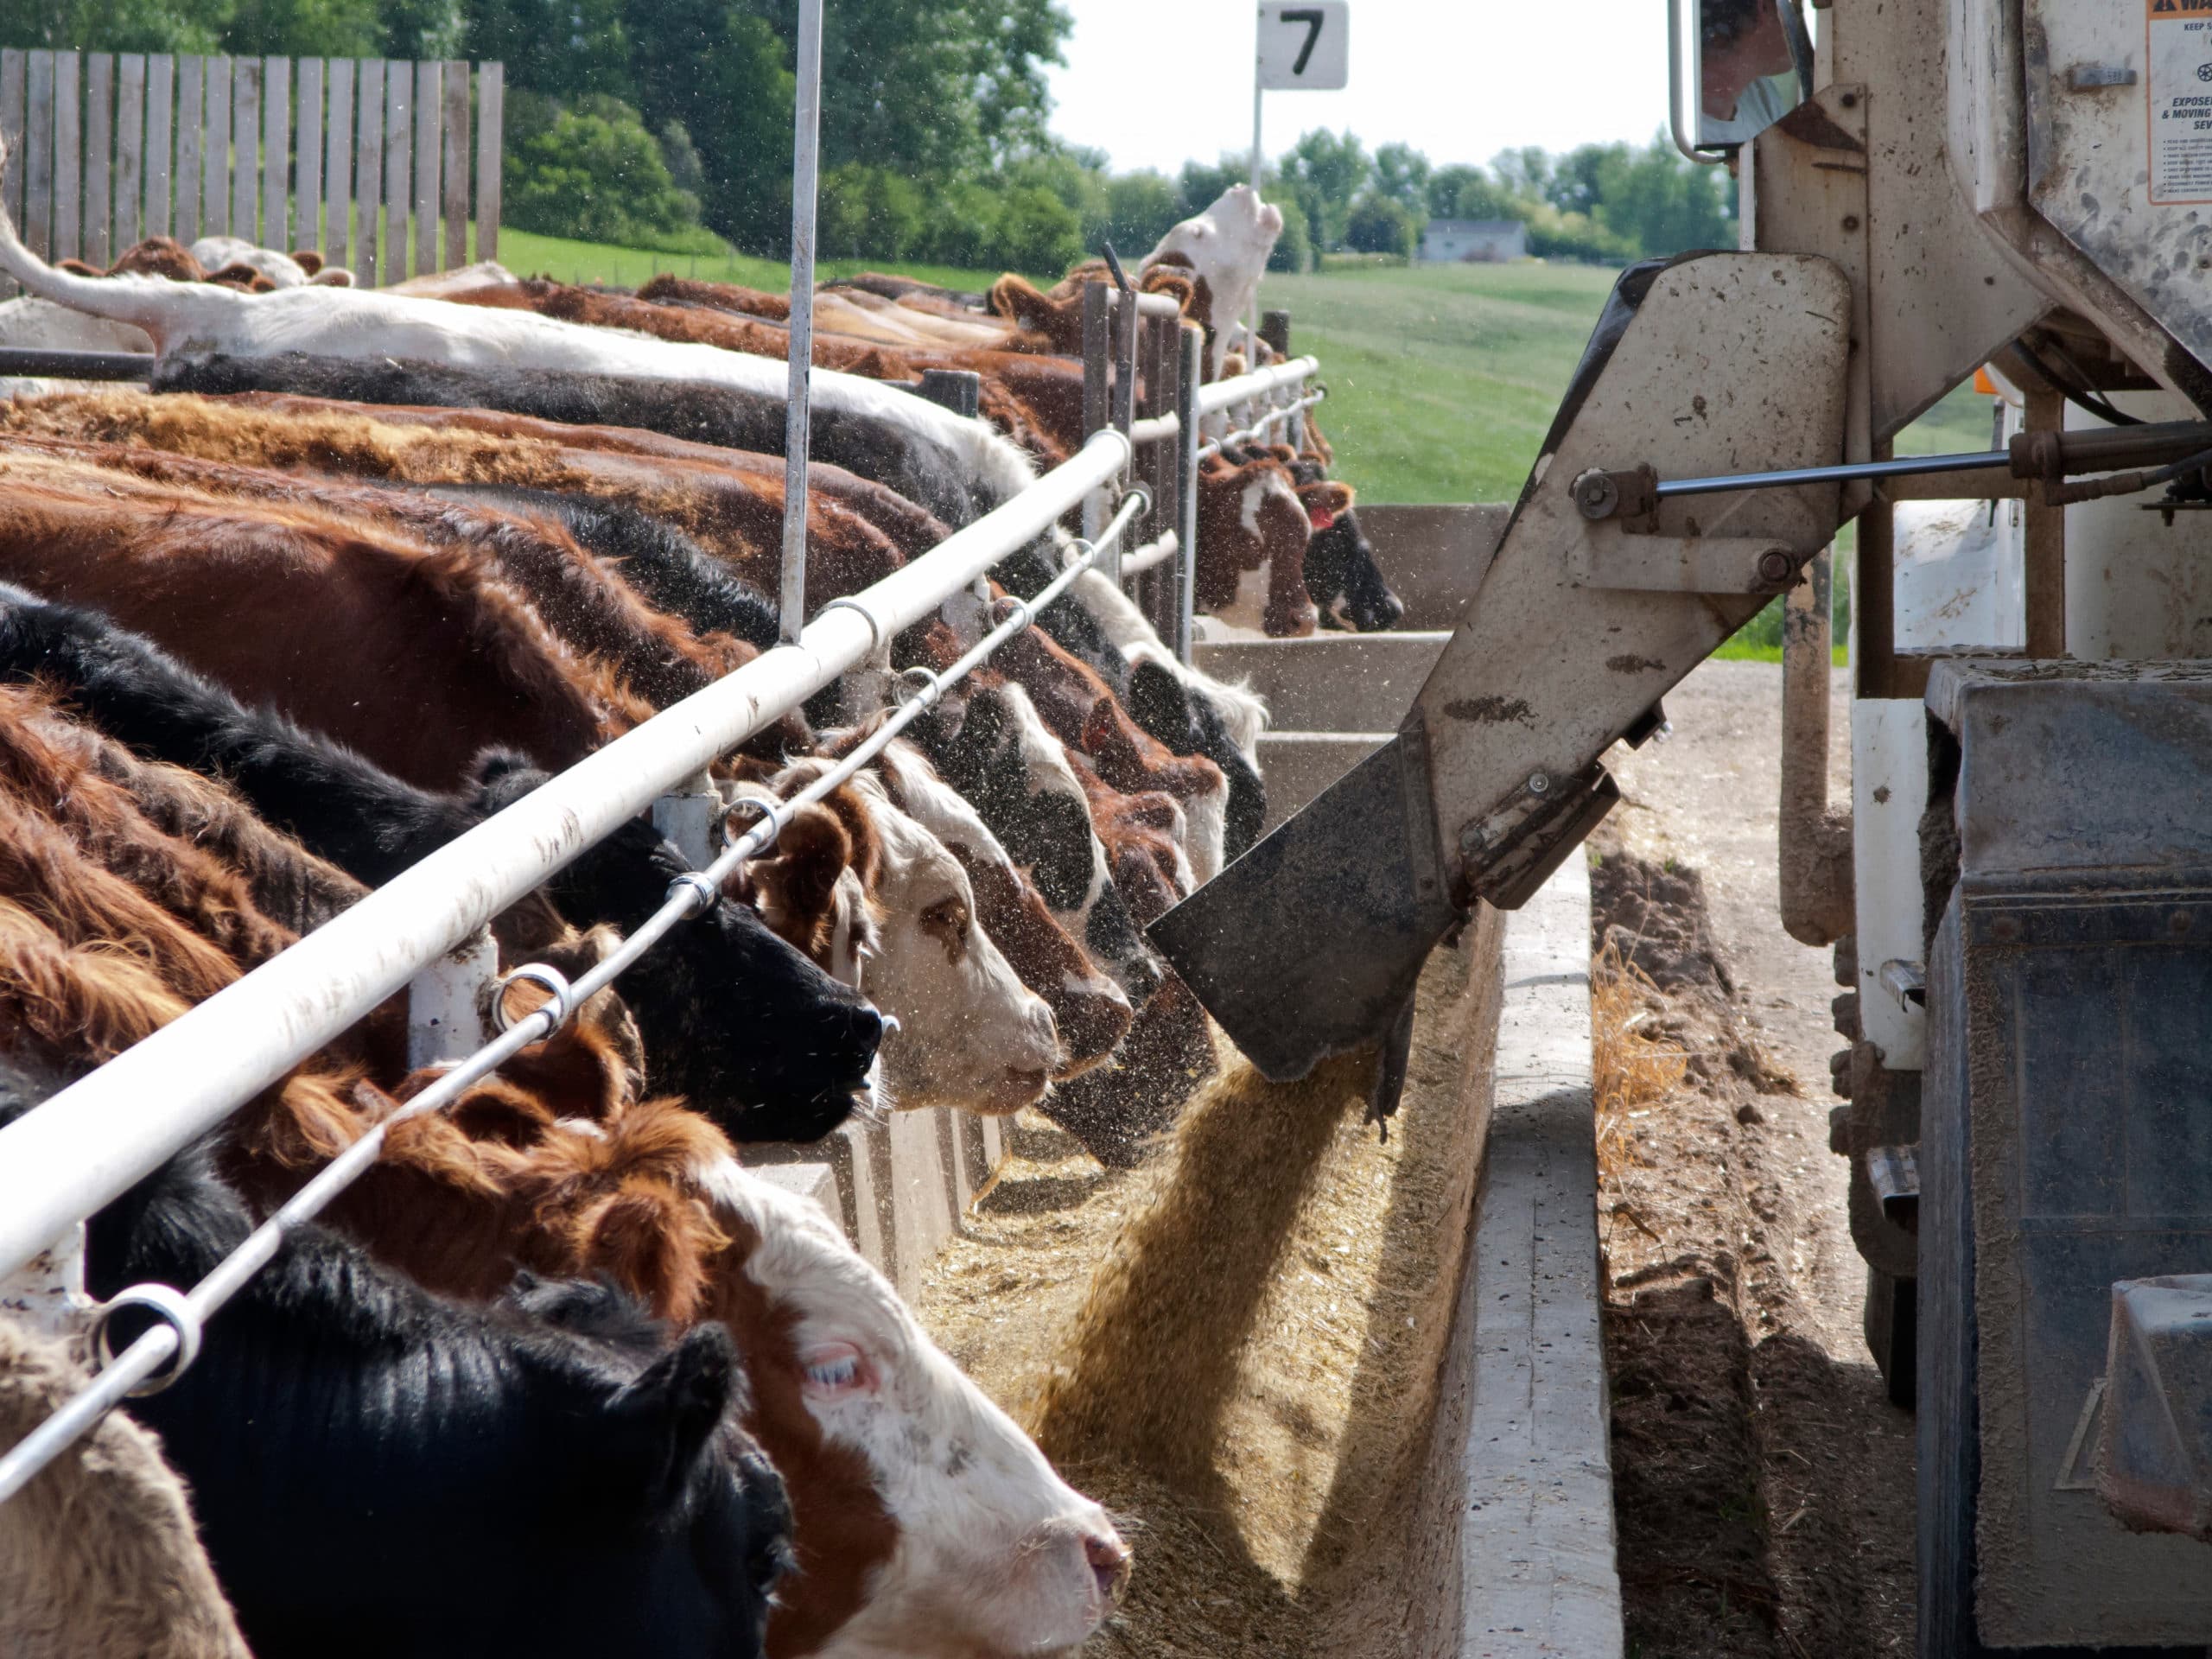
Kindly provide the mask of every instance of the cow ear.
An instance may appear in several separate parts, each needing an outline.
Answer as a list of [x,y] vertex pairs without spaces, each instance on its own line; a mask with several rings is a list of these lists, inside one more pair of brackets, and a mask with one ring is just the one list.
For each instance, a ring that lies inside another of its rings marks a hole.
[[1354,505],[1355,493],[1352,486],[1341,481],[1329,480],[1313,487],[1310,505],[1319,506],[1332,515],[1341,515]]
[[323,255],[319,250],[302,248],[293,251],[290,257],[310,279],[321,271],[324,264]]
[[1128,706],[1132,717],[1143,730],[1179,753],[1185,752],[1177,745],[1192,741],[1194,721],[1187,694],[1182,682],[1164,664],[1148,659],[1138,663],[1131,671]]
[[1007,274],[992,285],[987,302],[992,313],[1010,319],[1022,327],[1039,332],[1050,332],[1058,314],[1053,302],[1027,280],[1016,275]]
[[608,1405],[608,1433],[596,1438],[617,1462],[609,1472],[642,1478],[641,1496],[655,1509],[679,1495],[743,1388],[735,1348],[726,1329],[716,1323],[695,1326],[632,1381],[617,1392]]

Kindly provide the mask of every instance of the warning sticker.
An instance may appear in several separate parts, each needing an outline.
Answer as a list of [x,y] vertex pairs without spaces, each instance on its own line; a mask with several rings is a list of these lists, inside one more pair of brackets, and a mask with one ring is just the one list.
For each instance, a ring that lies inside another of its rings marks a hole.
[[2212,202],[2212,0],[2145,0],[2147,13],[2149,199],[2155,205]]

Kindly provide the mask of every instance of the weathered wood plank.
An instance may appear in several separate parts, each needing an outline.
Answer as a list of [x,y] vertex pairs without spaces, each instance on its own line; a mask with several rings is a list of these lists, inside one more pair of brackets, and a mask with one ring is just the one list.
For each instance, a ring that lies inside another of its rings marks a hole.
[[294,246],[289,218],[288,181],[290,143],[290,59],[270,55],[263,63],[264,105],[262,131],[262,177],[263,224],[259,239],[262,245],[283,252]]
[[217,55],[206,60],[205,128],[196,139],[200,170],[200,219],[193,239],[231,232],[230,195],[226,187],[231,160],[232,64],[231,58]]
[[327,118],[326,175],[327,184],[327,229],[321,247],[329,264],[341,265],[349,264],[353,194],[352,185],[353,99],[357,67],[353,60],[332,58],[326,66],[327,112]]
[[[4,141],[6,155],[0,165],[0,203],[20,228],[28,224],[22,204],[26,88],[26,53],[21,48],[0,49],[0,141]],[[13,280],[0,276],[0,298],[12,296],[18,289]]]
[[263,88],[261,63],[254,59],[240,58],[233,61],[230,215],[229,233],[249,242],[259,242],[257,158]]
[[444,219],[442,269],[455,269],[467,263],[469,75],[467,62],[449,60],[443,65],[442,164],[442,208]]
[[439,269],[439,235],[440,123],[442,103],[442,65],[435,60],[415,64],[413,200],[412,215],[415,229],[412,272],[418,275]]
[[200,219],[202,166],[204,159],[204,101],[207,60],[198,56],[179,57],[175,130],[174,135],[175,238],[188,245],[198,238]]
[[389,280],[404,281],[410,275],[409,222],[410,167],[413,86],[410,64],[398,60],[387,60],[385,67],[384,199],[386,207],[386,265]]
[[368,288],[379,284],[378,212],[383,144],[384,65],[381,60],[363,60],[359,66],[358,139],[356,156],[355,201],[359,250],[353,263],[359,282]]
[[320,251],[326,245],[322,229],[321,169],[323,153],[323,60],[311,57],[302,60],[298,67],[296,175],[296,246]]
[[118,255],[141,240],[142,209],[145,180],[144,148],[147,92],[147,60],[144,54],[125,54],[118,57],[118,76],[113,233],[114,247]]
[[476,175],[473,204],[476,224],[474,257],[480,261],[497,259],[500,208],[504,85],[504,64],[497,61],[480,64],[477,73],[477,124]]
[[25,189],[24,214],[21,227],[23,241],[32,252],[46,257],[50,251],[54,169],[54,55],[52,51],[36,50],[28,54],[26,109],[23,148]]
[[83,137],[83,196],[82,257],[103,270],[111,263],[111,232],[112,216],[111,148],[114,133],[113,56],[107,54],[91,54],[86,60]]
[[50,258],[58,259],[80,256],[82,238],[81,107],[81,54],[73,50],[54,53],[54,146],[53,226]]

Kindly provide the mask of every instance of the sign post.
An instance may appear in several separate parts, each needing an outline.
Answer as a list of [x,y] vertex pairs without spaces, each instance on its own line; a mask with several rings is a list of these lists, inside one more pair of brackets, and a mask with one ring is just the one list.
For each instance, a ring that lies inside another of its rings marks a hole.
[[[1258,8],[1250,183],[1256,198],[1263,179],[1262,97],[1266,90],[1342,90],[1348,83],[1348,0],[1262,0]],[[1252,340],[1257,340],[1259,313],[1256,288],[1248,328]],[[1256,354],[1248,349],[1249,367],[1257,368]]]

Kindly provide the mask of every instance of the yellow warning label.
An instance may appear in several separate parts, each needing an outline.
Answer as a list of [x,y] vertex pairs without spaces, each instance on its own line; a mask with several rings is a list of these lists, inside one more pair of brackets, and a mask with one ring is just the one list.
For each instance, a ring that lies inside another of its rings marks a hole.
[[2212,202],[2212,0],[2145,0],[2149,171],[2149,200],[2155,205]]

